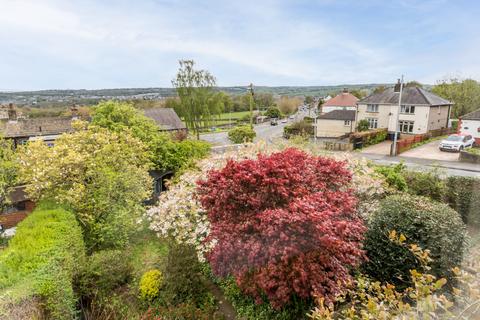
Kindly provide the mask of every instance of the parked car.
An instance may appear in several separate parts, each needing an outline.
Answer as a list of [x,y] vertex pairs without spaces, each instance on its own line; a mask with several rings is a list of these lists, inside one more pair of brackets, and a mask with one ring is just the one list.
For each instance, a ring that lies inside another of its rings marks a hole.
[[288,121],[288,119],[286,118],[284,118],[280,121],[283,123],[287,123]]
[[272,118],[270,121],[270,125],[273,126],[274,126],[278,125],[278,121],[277,118]]
[[294,115],[290,115],[289,118],[289,119],[293,119],[292,120],[296,117]]
[[469,148],[474,146],[475,141],[471,135],[463,135],[455,134],[449,136],[445,139],[441,141],[439,145],[439,149],[442,151],[456,151],[458,152],[464,149]]

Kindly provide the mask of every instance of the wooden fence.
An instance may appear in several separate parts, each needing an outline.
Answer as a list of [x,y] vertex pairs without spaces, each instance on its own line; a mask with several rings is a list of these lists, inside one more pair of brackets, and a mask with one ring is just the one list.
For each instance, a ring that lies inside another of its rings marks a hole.
[[451,134],[451,128],[444,128],[442,129],[432,130],[425,134],[411,135],[406,135],[402,134],[397,142],[397,155],[411,149],[417,143],[427,140],[431,138]]
[[353,143],[336,141],[323,141],[322,144],[322,148],[327,150],[338,151],[352,151],[353,149]]

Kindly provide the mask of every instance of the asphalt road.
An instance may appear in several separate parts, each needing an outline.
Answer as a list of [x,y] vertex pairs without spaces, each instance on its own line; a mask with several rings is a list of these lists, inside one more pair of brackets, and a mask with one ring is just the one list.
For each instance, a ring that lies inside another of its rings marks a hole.
[[[292,123],[296,121],[302,120],[306,116],[308,116],[308,111],[299,112],[294,115],[295,119],[288,119],[288,123],[282,123],[279,119],[278,125],[274,126],[270,125],[270,122],[254,125],[254,129],[256,133],[255,141],[263,140],[268,142],[283,135],[283,128],[287,125]],[[220,132],[216,133],[211,133],[199,135],[201,139],[209,142],[215,145],[221,146],[222,145],[229,145],[233,143],[228,139],[228,132]]]

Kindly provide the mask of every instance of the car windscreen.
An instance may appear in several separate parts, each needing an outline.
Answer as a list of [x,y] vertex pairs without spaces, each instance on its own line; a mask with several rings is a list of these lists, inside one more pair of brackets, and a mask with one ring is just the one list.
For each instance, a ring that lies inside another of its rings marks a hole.
[[449,141],[453,141],[458,142],[463,140],[463,137],[461,136],[450,136],[445,140]]

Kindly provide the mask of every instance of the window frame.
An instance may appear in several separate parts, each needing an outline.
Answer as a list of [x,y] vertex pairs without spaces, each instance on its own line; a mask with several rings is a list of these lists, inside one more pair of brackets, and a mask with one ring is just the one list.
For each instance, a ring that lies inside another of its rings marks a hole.
[[[399,126],[399,132],[407,134],[415,132],[414,131],[414,121],[406,120],[400,120],[398,124]],[[403,129],[407,128],[407,130],[405,130]],[[411,132],[410,130],[411,128]]]
[[403,114],[415,114],[415,105],[401,105],[400,113]]
[[369,123],[369,129],[377,129],[378,127],[378,118],[366,118],[366,119]]
[[[366,112],[373,113],[378,113],[379,111],[379,104],[367,104],[367,107]],[[369,107],[372,107],[373,111],[369,109],[371,108]]]
[[351,126],[351,120],[344,120],[344,126]]

